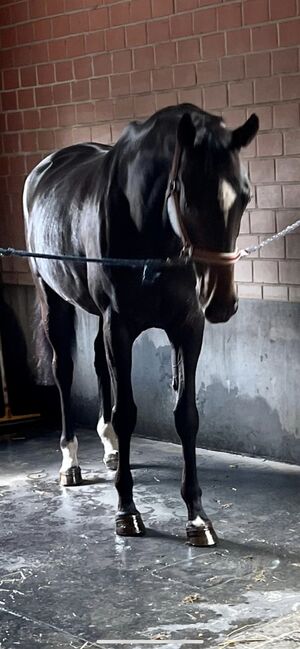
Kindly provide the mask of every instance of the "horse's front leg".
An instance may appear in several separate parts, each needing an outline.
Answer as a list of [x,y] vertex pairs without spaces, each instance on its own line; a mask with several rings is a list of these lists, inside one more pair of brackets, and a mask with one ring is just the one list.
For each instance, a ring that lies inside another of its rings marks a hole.
[[196,454],[195,450],[199,419],[196,403],[195,392],[195,376],[197,364],[202,344],[204,321],[202,314],[198,313],[194,316],[193,320],[187,319],[184,325],[175,331],[168,332],[170,340],[174,347],[177,358],[178,368],[178,395],[174,412],[176,429],[182,443],[184,463],[182,477],[181,493],[188,509],[187,537],[190,544],[198,546],[210,546],[215,545],[217,538],[211,522],[203,509],[201,499],[202,493],[198,481],[196,463]]
[[116,531],[119,536],[142,536],[145,532],[145,528],[140,514],[136,508],[133,499],[133,481],[130,469],[130,441],[136,422],[137,409],[133,397],[131,379],[132,355],[132,347],[134,340],[134,335],[130,332],[128,327],[119,315],[110,308],[106,311],[104,318],[104,339],[108,365],[111,377],[114,395],[114,403],[112,423],[118,439],[119,451],[119,459],[115,482],[119,497],[118,510],[116,517]]

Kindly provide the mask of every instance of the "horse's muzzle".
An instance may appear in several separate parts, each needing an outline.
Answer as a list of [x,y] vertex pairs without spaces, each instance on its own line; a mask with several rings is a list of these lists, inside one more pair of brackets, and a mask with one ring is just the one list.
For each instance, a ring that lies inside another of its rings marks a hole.
[[213,324],[218,323],[222,323],[226,322],[237,312],[238,306],[238,300],[235,296],[230,303],[225,304],[221,302],[219,303],[214,300],[213,302],[209,304],[205,310],[205,317],[209,322]]

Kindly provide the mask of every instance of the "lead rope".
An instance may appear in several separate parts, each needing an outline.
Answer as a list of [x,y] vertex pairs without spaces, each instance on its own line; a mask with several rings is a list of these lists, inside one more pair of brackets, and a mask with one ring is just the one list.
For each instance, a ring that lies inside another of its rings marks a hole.
[[279,232],[274,234],[274,235],[265,239],[258,244],[250,246],[239,251],[239,259],[249,255],[263,248],[268,245],[274,241],[279,239],[289,234],[295,230],[300,227],[300,219],[299,219]]

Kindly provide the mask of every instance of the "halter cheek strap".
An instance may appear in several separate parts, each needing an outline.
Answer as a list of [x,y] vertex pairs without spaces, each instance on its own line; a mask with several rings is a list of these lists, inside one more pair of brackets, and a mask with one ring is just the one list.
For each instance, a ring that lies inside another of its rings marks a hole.
[[236,263],[241,258],[242,254],[238,249],[232,252],[225,252],[211,251],[196,247],[192,244],[185,226],[180,206],[180,181],[178,175],[182,154],[182,150],[177,139],[175,149],[168,185],[166,196],[166,201],[172,200],[183,244],[183,246],[181,254],[192,258],[196,262],[214,265],[228,266]]

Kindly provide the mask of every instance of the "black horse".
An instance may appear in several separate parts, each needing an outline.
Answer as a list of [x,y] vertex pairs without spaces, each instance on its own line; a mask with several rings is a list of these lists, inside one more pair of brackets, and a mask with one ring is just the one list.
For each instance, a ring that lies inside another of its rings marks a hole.
[[239,128],[230,131],[219,117],[209,114],[190,104],[183,104],[158,111],[144,123],[132,122],[113,147],[92,143],[74,145],[55,152],[36,166],[25,183],[24,208],[28,249],[35,252],[127,259],[177,259],[183,254],[192,255],[193,263],[182,266],[156,268],[148,282],[143,281],[143,268],[109,267],[94,263],[83,263],[35,259],[31,265],[40,303],[42,320],[46,336],[52,347],[54,377],[61,396],[62,426],[61,445],[63,460],[60,472],[61,485],[75,485],[81,482],[70,404],[73,367],[72,356],[75,304],[99,317],[99,331],[95,341],[95,368],[98,377],[101,413],[97,429],[105,448],[105,462],[111,468],[117,468],[116,486],[120,497],[115,529],[119,535],[143,535],[146,529],[133,501],[133,483],[130,467],[130,439],[137,420],[131,382],[132,345],[137,336],[146,328],[157,327],[166,331],[173,349],[174,388],[177,392],[175,425],[182,443],[184,462],[181,493],[188,510],[187,535],[190,543],[201,546],[214,545],[217,536],[202,506],[195,461],[195,442],[198,426],[198,414],[195,402],[195,371],[201,348],[205,316],[211,322],[225,322],[238,310],[233,271],[241,217],[250,197],[249,181],[240,161],[239,152],[252,141],[258,130],[258,119],[254,114]]

